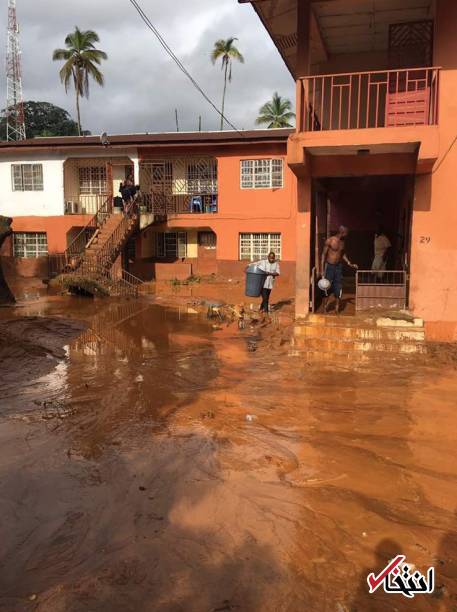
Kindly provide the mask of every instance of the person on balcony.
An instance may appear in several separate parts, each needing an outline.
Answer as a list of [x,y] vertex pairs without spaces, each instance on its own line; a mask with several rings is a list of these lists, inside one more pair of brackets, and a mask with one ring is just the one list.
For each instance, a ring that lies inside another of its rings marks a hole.
[[358,266],[350,262],[345,253],[345,240],[349,232],[345,226],[340,226],[337,234],[329,238],[325,243],[321,263],[321,277],[327,280],[330,284],[329,288],[325,290],[324,305],[324,312],[328,312],[328,302],[329,292],[333,293],[335,300],[335,312],[339,315],[342,295],[343,261],[350,267],[357,270]]
[[119,191],[120,191],[122,197],[124,208],[124,214],[128,215],[130,212],[138,192],[140,188],[135,186],[133,177],[130,174],[123,183],[121,183]]
[[280,275],[280,269],[279,264],[276,260],[275,252],[270,252],[267,259],[259,261],[257,264],[257,269],[265,273],[266,277],[262,291],[262,300],[260,308],[260,312],[267,313],[269,312],[269,303],[270,295],[274,285],[275,278]]

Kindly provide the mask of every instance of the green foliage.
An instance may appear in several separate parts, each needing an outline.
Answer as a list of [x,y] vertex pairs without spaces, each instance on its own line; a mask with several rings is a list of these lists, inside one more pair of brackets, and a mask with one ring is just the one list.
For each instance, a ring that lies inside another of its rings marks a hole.
[[[69,136],[78,135],[78,126],[67,111],[48,102],[42,102],[28,101],[24,103],[24,108],[27,138],[43,137],[47,136],[51,137],[56,136]],[[6,120],[3,116],[0,120],[0,139],[6,140]]]
[[256,125],[268,124],[268,128],[282,128],[293,127],[290,121],[295,117],[295,113],[292,112],[292,104],[290,100],[282,98],[277,92],[275,92],[271,101],[267,102],[260,108],[258,117],[256,121]]
[[56,49],[53,53],[53,60],[65,62],[59,73],[61,80],[67,92],[71,84],[74,86],[76,97],[76,102],[79,132],[81,133],[81,125],[79,103],[79,98],[84,97],[89,98],[89,83],[91,78],[100,86],[104,86],[104,77],[102,73],[99,69],[102,61],[108,58],[107,54],[95,47],[95,43],[99,43],[99,37],[97,33],[91,30],[83,31],[75,26],[75,31],[67,35],[65,41],[66,49]]

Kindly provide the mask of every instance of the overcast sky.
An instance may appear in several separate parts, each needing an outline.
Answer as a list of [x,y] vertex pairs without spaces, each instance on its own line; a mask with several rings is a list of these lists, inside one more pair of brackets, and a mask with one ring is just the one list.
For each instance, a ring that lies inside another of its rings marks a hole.
[[[140,19],[129,0],[16,0],[21,32],[24,100],[50,101],[69,110],[75,117],[73,89],[66,95],[58,76],[59,64],[52,61],[52,51],[57,47],[64,47],[64,37],[77,25],[82,29],[95,29],[100,37],[99,47],[110,56],[102,68],[107,82],[103,89],[92,83],[89,101],[83,100],[81,109],[83,127],[96,134],[105,131],[109,133],[175,131],[174,108],[178,108],[181,130],[198,130],[198,115],[202,115],[203,129],[218,129],[219,117],[178,69]],[[228,87],[226,115],[240,129],[253,128],[259,107],[276,91],[293,101],[295,96],[294,83],[280,56],[250,4],[238,4],[237,0],[140,0],[141,5],[168,43],[207,93],[220,106],[223,82],[221,70],[210,63],[210,52],[216,39],[237,36],[238,47],[245,57],[245,64],[234,64],[232,83]],[[0,49],[6,49],[7,0],[3,0],[0,39]],[[6,88],[4,76],[0,90],[5,106]]]

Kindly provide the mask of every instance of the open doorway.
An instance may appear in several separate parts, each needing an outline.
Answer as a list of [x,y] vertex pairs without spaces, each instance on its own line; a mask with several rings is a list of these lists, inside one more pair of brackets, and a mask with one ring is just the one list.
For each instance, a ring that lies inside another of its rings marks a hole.
[[[408,278],[414,177],[402,175],[388,176],[340,177],[321,178],[313,180],[313,197],[311,235],[311,287],[310,304],[313,312],[323,312],[322,302],[324,295],[317,285],[319,278],[322,254],[326,239],[335,234],[342,224],[350,230],[345,242],[345,250],[350,260],[359,266],[358,273],[343,265],[343,293],[341,305],[342,313],[352,315],[358,310],[373,309],[406,308],[408,300]],[[390,244],[385,256],[384,269],[379,271],[375,263],[375,235],[381,227]]]

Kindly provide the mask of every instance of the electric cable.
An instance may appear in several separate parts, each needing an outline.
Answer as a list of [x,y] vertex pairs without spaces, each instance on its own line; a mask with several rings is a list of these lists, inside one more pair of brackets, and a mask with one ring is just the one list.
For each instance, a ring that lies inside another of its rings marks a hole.
[[196,89],[213,108],[217,112],[219,116],[223,118],[229,126],[244,138],[247,136],[240,130],[223,114],[198,83],[186,68],[170,47],[144,11],[137,0],[129,0],[132,5],[138,13],[143,21],[156,37],[163,48],[176,64],[181,71],[191,82]]

